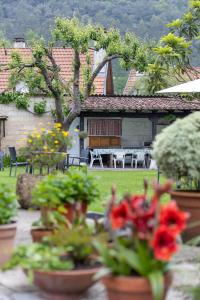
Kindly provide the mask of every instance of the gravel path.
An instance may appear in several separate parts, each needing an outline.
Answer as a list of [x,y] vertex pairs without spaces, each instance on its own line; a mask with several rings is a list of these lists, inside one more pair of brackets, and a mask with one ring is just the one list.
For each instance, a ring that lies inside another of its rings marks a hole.
[[[175,271],[172,288],[170,290],[167,297],[167,300],[192,300],[191,296],[186,292],[189,286],[190,287],[200,284],[200,248],[191,247],[187,246],[183,246],[179,254],[174,258],[175,266]],[[0,272],[0,300],[40,300],[45,299],[40,297],[37,289],[28,282],[26,277],[23,272],[19,269],[15,270],[6,272],[4,273]],[[31,238],[29,233],[32,222],[38,219],[39,213],[34,211],[27,211],[21,210],[18,217],[19,221],[18,226],[18,230],[16,240],[16,244],[23,243],[31,243]],[[104,289],[101,284],[96,284],[91,288],[85,296],[80,300],[107,300],[106,294]]]

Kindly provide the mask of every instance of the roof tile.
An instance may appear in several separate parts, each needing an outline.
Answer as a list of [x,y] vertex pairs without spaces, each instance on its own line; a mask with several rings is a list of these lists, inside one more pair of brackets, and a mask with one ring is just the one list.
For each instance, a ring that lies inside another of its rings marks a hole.
[[200,110],[200,101],[187,101],[180,98],[172,97],[149,97],[143,96],[145,97],[139,96],[102,96],[94,95],[96,96],[91,96],[83,103],[82,108],[83,111],[107,111],[112,112],[125,111],[129,112],[134,111],[145,111],[149,110],[153,111],[157,110],[161,111],[170,110],[180,110],[187,111]]
[[[60,74],[63,80],[68,81],[73,78],[73,63],[74,53],[73,49],[67,48],[54,48],[53,50],[53,54],[57,64],[59,65],[61,70]],[[0,48],[0,65],[8,64],[11,60],[11,54],[14,50],[19,52],[22,56],[24,61],[30,61],[32,56],[32,52],[30,48],[11,48],[3,49],[5,48]],[[94,82],[95,89],[95,93],[100,94],[104,94],[104,87],[106,79],[106,74],[105,72],[103,77],[101,73],[101,75],[97,76]],[[0,92],[3,92],[9,89],[8,84],[9,86],[9,78],[10,72],[8,71],[2,71],[4,72],[0,72]],[[81,62],[83,65],[86,63],[86,59],[85,55],[81,55]],[[94,51],[90,49],[91,59],[94,64]]]

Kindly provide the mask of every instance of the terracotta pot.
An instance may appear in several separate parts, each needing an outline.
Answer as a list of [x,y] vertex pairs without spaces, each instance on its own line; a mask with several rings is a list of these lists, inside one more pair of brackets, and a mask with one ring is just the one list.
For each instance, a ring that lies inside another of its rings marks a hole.
[[34,228],[32,229],[31,230],[31,234],[33,243],[34,242],[40,242],[38,243],[42,242],[43,238],[49,236],[53,233],[53,229],[38,228]]
[[34,283],[41,291],[41,295],[46,299],[55,300],[76,300],[80,299],[83,294],[88,288],[94,284],[93,277],[99,270],[99,268],[90,268],[92,269],[87,269],[67,271],[42,271],[38,270],[34,271]]
[[180,209],[190,214],[190,217],[188,221],[188,225],[193,224],[196,222],[199,222],[199,225],[196,226],[191,228],[187,228],[183,233],[182,235],[183,241],[187,241],[199,235],[200,235],[200,192],[191,191],[172,191],[171,194],[171,198],[175,200],[177,203]]
[[17,226],[16,227],[16,222],[11,223],[13,224],[1,225],[0,226],[0,266],[3,266],[9,259],[12,253]]
[[81,213],[82,215],[86,215],[87,211],[87,203],[79,202],[78,202],[74,204],[65,204],[64,207],[65,207],[67,211],[64,215],[66,216],[67,220],[71,222],[72,223],[75,218],[80,217]]
[[[109,300],[153,300],[153,298],[150,284],[147,278],[141,277],[132,276],[128,277],[124,276],[107,276],[102,279],[102,281],[106,288],[108,297]],[[171,276],[169,273],[165,278],[165,288],[163,300],[164,300],[168,289],[171,283]]]

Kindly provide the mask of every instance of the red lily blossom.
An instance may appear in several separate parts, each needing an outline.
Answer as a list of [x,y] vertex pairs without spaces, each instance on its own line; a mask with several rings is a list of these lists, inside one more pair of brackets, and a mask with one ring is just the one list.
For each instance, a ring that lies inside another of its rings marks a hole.
[[178,250],[178,246],[176,242],[176,236],[171,232],[169,228],[165,226],[160,226],[159,229],[158,227],[154,233],[154,234],[152,242],[152,246],[154,251],[154,255],[156,259],[163,261],[169,261],[174,253]]
[[160,224],[169,227],[170,231],[171,231],[176,235],[180,234],[186,227],[186,222],[190,214],[180,211],[175,201],[171,201],[170,203],[161,207],[160,214]]
[[130,218],[135,227],[136,230],[139,237],[143,239],[146,239],[152,230],[154,226],[155,220],[155,215],[157,202],[155,198],[152,202],[148,202],[145,195],[136,195],[138,196],[133,196],[130,200],[131,213]]
[[129,215],[130,215],[129,211],[129,207],[127,201],[123,201],[118,205],[113,205],[111,209],[110,215],[110,219],[112,226],[113,229],[120,229],[124,227],[129,219]]

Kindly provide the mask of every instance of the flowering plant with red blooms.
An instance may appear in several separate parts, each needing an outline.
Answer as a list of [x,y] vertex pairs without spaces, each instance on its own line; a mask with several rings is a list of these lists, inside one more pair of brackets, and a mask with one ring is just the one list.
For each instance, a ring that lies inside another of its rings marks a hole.
[[[115,275],[128,276],[134,275],[141,276],[146,276],[151,282],[154,299],[159,300],[163,298],[163,282],[164,274],[168,272],[169,267],[169,263],[172,257],[179,249],[178,241],[178,237],[186,227],[186,222],[189,217],[187,213],[180,211],[175,201],[171,201],[163,205],[161,199],[162,195],[170,192],[172,185],[172,181],[167,181],[164,185],[160,185],[154,182],[153,187],[154,192],[152,197],[148,200],[147,193],[147,182],[145,182],[144,194],[140,195],[127,195],[117,204],[115,188],[113,189],[112,198],[108,211],[108,217],[113,240],[112,247],[97,245],[102,261],[110,272]],[[159,281],[161,286],[158,285]]]

